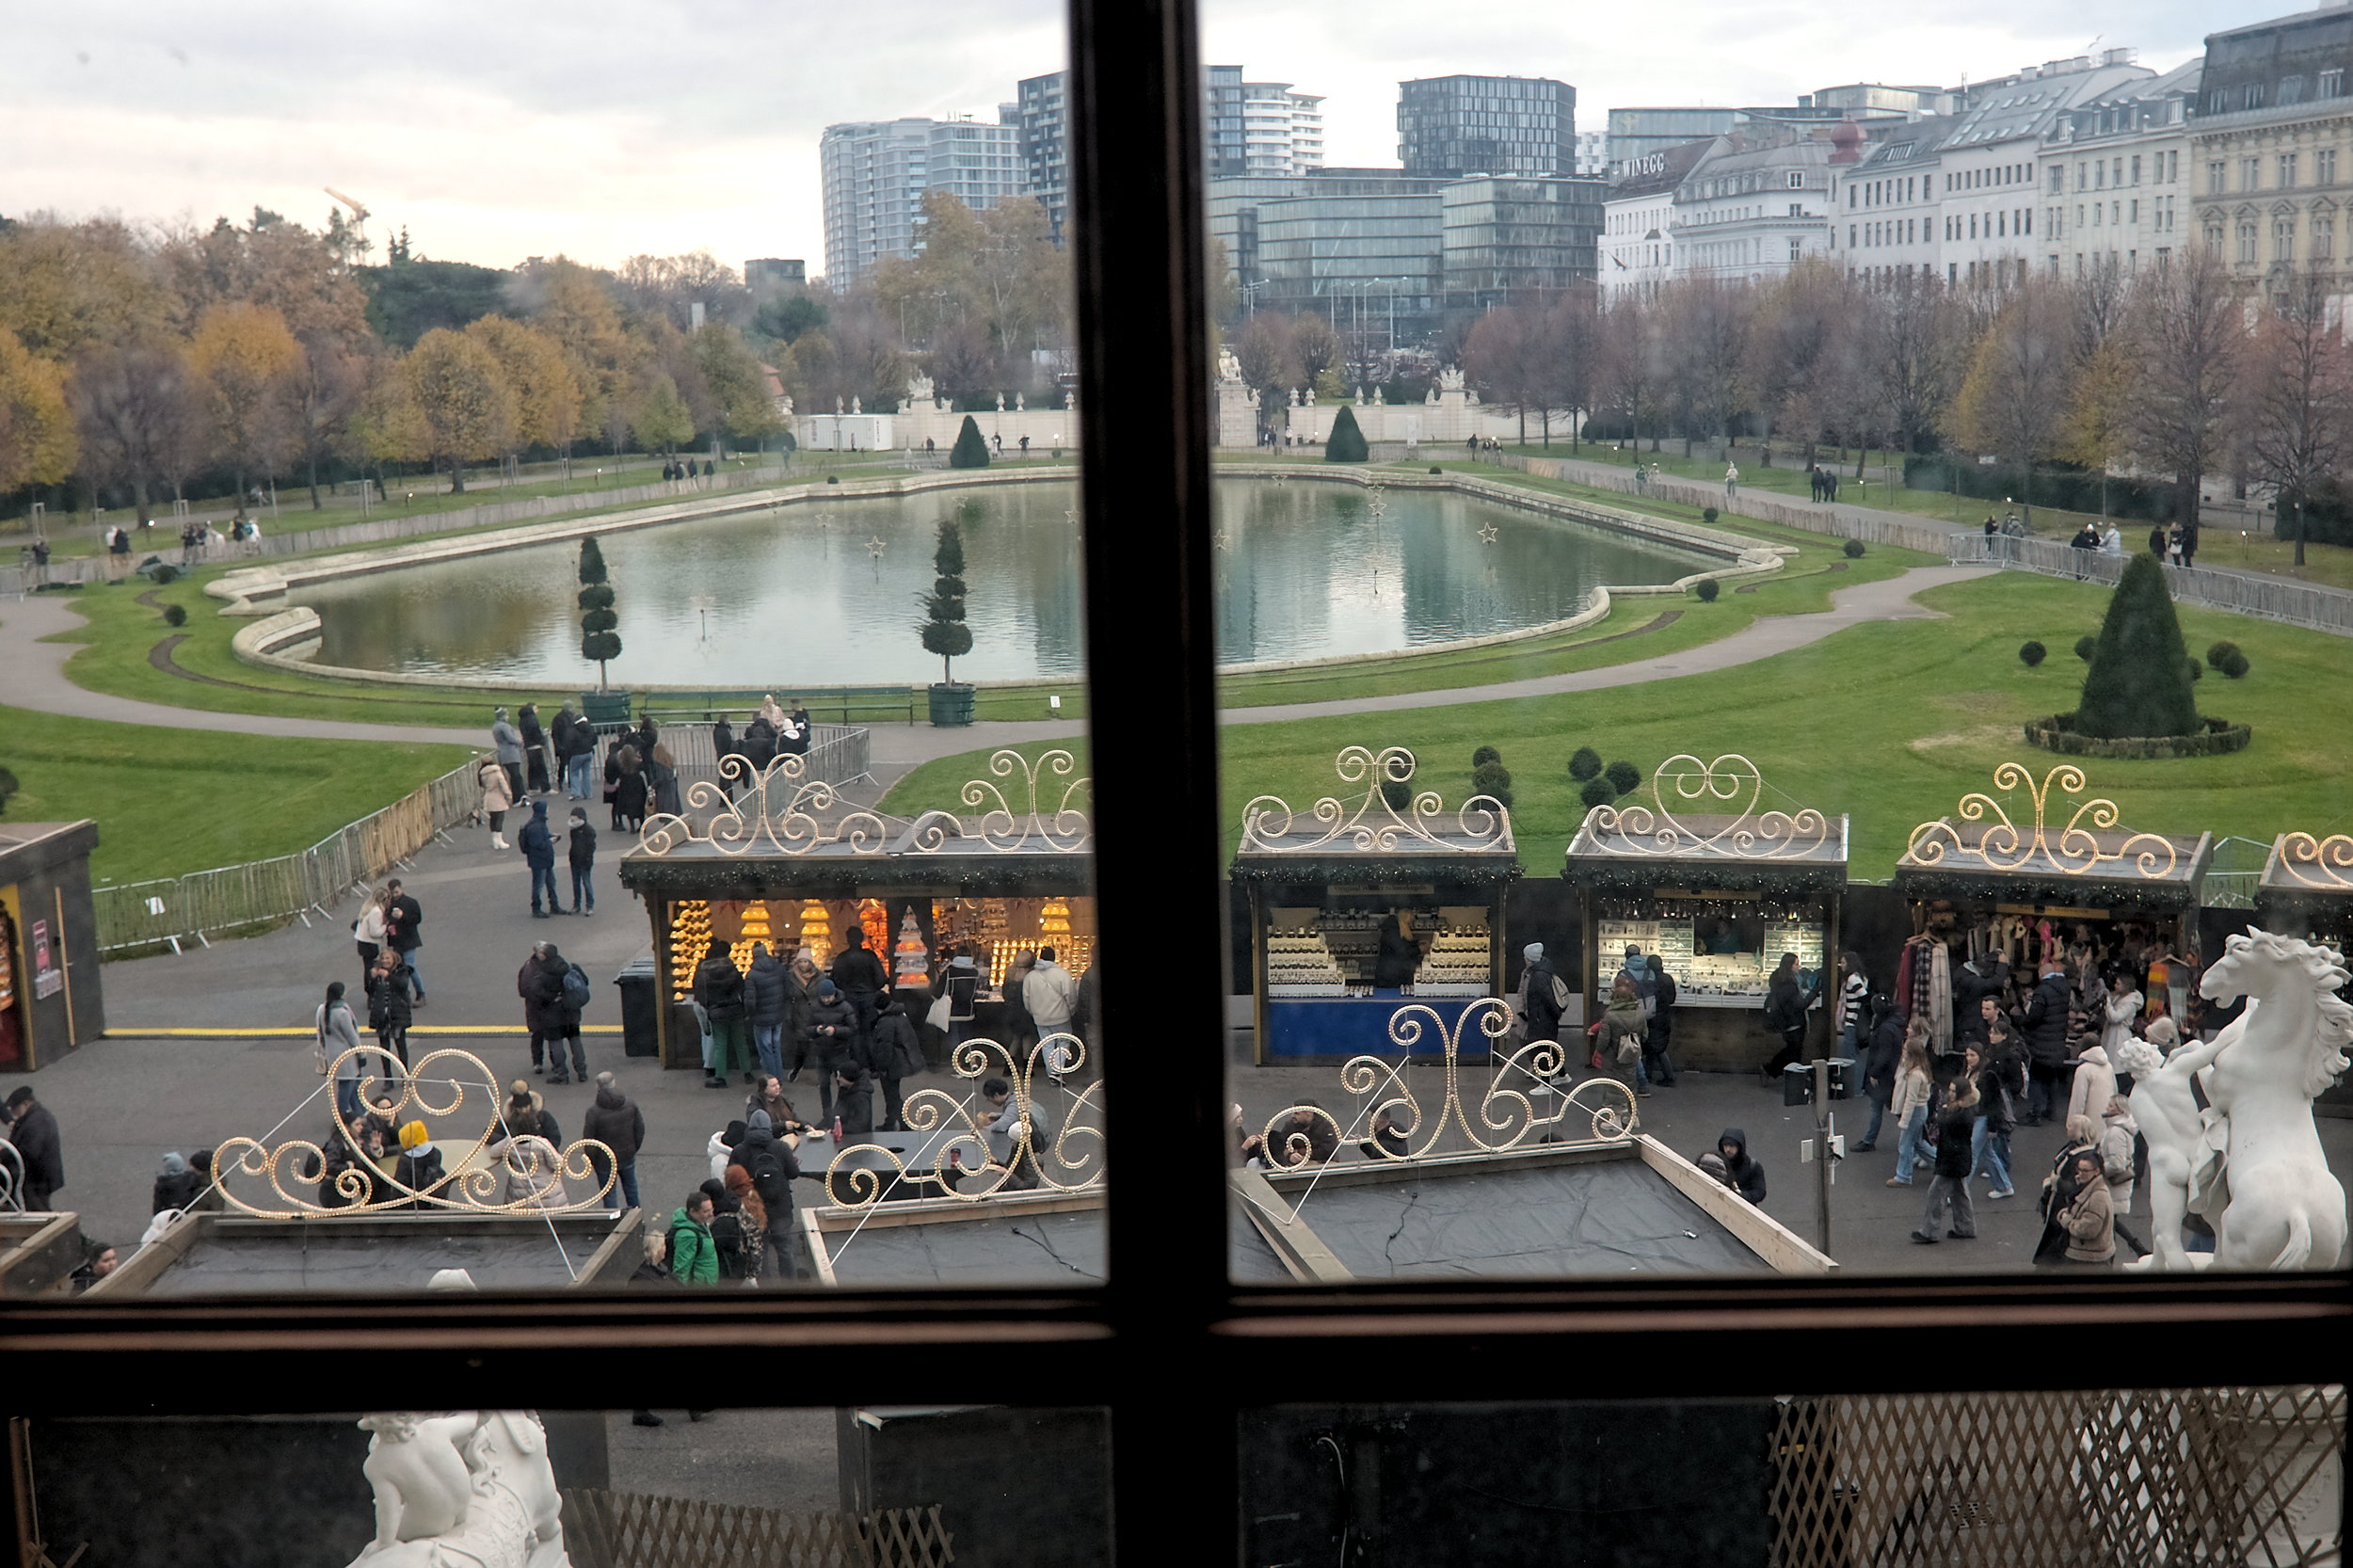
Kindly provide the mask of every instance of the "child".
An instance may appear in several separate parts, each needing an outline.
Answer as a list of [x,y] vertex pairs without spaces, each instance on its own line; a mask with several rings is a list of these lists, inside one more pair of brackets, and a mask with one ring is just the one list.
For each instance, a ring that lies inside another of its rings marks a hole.
[[592,917],[594,905],[592,872],[597,838],[596,830],[588,824],[584,809],[575,807],[569,813],[568,856],[572,885],[572,914]]

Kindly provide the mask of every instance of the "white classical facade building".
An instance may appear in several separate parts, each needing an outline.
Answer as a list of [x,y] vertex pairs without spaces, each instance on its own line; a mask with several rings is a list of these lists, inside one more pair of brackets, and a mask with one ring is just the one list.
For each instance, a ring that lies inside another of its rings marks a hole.
[[2079,278],[2104,266],[2128,277],[2197,241],[2189,197],[2195,161],[2189,158],[2189,118],[2197,97],[2203,60],[2194,59],[2173,71],[2063,113],[2044,141],[2039,253],[2048,275]]
[[2185,210],[2194,199],[2196,229],[2245,290],[2271,292],[2269,281],[2291,270],[2312,265],[2336,275],[2341,294],[2347,249],[2353,249],[2353,96],[2347,93],[2348,70],[2353,70],[2353,7],[2336,4],[2209,36],[2188,149],[2183,155]]
[[1673,222],[1676,193],[1687,174],[1722,138],[1704,138],[1659,151],[1641,153],[1609,188],[1604,205],[1604,228],[1598,246],[1598,284],[1606,303],[1651,299],[1675,273],[1676,254]]
[[1713,142],[1677,186],[1669,223],[1677,274],[1759,284],[1784,275],[1808,256],[1827,253],[1834,144],[1828,136],[1780,128],[1747,127]]
[[1954,115],[1927,118],[1888,130],[1877,146],[1841,148],[1854,156],[1835,164],[1832,251],[1843,268],[1862,276],[1933,275],[1950,285],[1996,285],[2024,277],[2038,250],[2037,220],[2046,200],[2047,140],[2070,111],[2142,87],[2155,74],[2133,63],[2131,49],[2113,49],[2103,55],[2050,62],[1968,88],[1968,105]]

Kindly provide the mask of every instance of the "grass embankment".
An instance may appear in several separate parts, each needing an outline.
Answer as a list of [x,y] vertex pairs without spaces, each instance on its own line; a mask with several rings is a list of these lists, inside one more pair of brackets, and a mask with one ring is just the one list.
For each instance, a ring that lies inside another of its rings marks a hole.
[[[1530,875],[1553,875],[1584,811],[1565,766],[1580,744],[1648,772],[1669,755],[1742,753],[1758,764],[1769,786],[1764,805],[1851,813],[1851,874],[1866,880],[1888,876],[1914,824],[1953,812],[1962,793],[1990,790],[1993,768],[2015,760],[2039,777],[2065,760],[2024,744],[2019,728],[2027,718],[2073,707],[2085,666],[2068,651],[2080,634],[2098,629],[2108,589],[2008,572],[1922,593],[1919,600],[1954,619],[1871,623],[1741,668],[1584,694],[1449,705],[1354,717],[1229,726],[1222,734],[1223,809],[1230,836],[1253,794],[1277,793],[1300,808],[1322,794],[1354,792],[1333,776],[1332,759],[1344,745],[1407,745],[1421,759],[1415,781],[1457,805],[1469,792],[1470,753],[1481,744],[1497,744],[1513,776],[1515,838]],[[2325,634],[2185,606],[2180,618],[2193,651],[2226,637],[2248,652],[2252,672],[2236,682],[2211,672],[2198,684],[2201,710],[2253,725],[2253,746],[2237,756],[2175,760],[2080,760],[2094,793],[2115,799],[2124,826],[2169,833],[2236,835],[2266,842],[2283,829],[2341,830],[2353,821],[2353,802],[2343,783],[2343,737],[2353,725],[2353,688],[2343,680],[2345,642]],[[885,801],[894,812],[954,808],[956,786],[984,773],[984,753],[934,760],[907,775]],[[2016,649],[2031,637],[2054,650],[2039,669],[2023,665]],[[2004,799],[2014,821],[2031,822],[2030,802]],[[2060,823],[2074,808],[2053,801]]]
[[17,821],[96,820],[101,833],[91,868],[96,881],[122,883],[166,877],[300,851],[466,760],[462,746],[320,742],[132,726],[0,707],[0,760],[17,776],[22,791],[8,802],[8,818]]

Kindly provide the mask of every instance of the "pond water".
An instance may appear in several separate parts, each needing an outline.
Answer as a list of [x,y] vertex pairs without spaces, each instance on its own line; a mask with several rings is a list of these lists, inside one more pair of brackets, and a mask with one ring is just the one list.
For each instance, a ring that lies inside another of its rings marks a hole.
[[[985,681],[1076,675],[1083,670],[1082,600],[1070,483],[1040,483],[872,500],[680,523],[602,536],[624,649],[611,675],[632,685],[808,686],[936,681],[941,663],[917,641],[937,522],[962,519],[973,651],[954,662],[956,678]],[[1386,490],[1377,509],[1354,485],[1227,479],[1218,483],[1217,548],[1220,659],[1226,664],[1387,651],[1541,625],[1577,613],[1594,585],[1669,582],[1710,563],[1707,558],[1441,492]],[[322,616],[321,663],[376,670],[576,683],[596,674],[579,653],[575,542],[559,542],[311,585],[289,596]]]

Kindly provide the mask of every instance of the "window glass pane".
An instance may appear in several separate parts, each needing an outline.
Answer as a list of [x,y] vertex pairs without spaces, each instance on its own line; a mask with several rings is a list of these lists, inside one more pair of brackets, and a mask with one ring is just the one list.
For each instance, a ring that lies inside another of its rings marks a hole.
[[1245,1564],[1330,1560],[1334,1552],[1422,1562],[1537,1559],[1636,1563],[1712,1560],[1785,1564],[2162,1561],[2214,1554],[2218,1560],[2313,1565],[2333,1560],[2340,1544],[2345,1398],[2341,1384],[2255,1388],[2173,1388],[2014,1394],[1972,1392],[1888,1397],[1805,1396],[1658,1402],[1280,1406],[1242,1414],[1240,1510]]
[[[1068,195],[1069,103],[1061,10],[1033,2],[985,7],[884,43],[845,18],[739,19],[653,51],[633,32],[480,33],[460,55],[337,18],[289,44],[227,18],[152,59],[47,29],[82,55],[80,91],[37,89],[10,160],[24,178],[0,234],[0,381],[45,422],[0,456],[0,520],[24,551],[0,589],[70,588],[8,616],[11,824],[0,845],[0,1072],[22,1159],[0,1158],[8,1204],[69,1219],[16,1222],[42,1284],[74,1272],[106,1296],[418,1288],[447,1267],[485,1288],[600,1288],[662,1267],[718,1288],[1094,1282],[1103,1276],[1099,1046]],[[31,639],[82,625],[113,651],[64,665]],[[333,145],[332,190],[282,148]]]
[[[2178,128],[2133,129],[2141,94],[2192,90],[2113,57],[1945,89],[1833,85],[1767,110],[1619,108],[1627,82],[1530,76],[1529,39],[1445,66],[1394,46],[1273,55],[1252,9],[1205,6],[1206,57],[1317,96],[1325,164],[1249,178],[1207,164],[1218,474],[1212,532],[1230,923],[1234,1268],[1251,1280],[2119,1267],[2337,1268],[2345,1245],[2341,911],[2320,851],[2263,881],[2275,841],[2343,827],[2324,769],[2211,797],[2150,755],[2220,746],[2255,697],[2232,652],[2255,637],[2293,661],[2331,658],[2336,610],[2277,626],[2246,615],[2248,584],[2296,547],[2141,464],[2026,439],[2018,410],[2047,392],[2052,440],[2102,365],[2146,388],[2230,378],[2193,341],[2249,344],[2254,305],[2209,255],[2141,268],[2122,198],[2062,234],[2017,205],[2051,136],[2090,136],[2077,184],[2107,192]],[[2293,1127],[2298,1219],[2224,1208],[2190,1080],[2201,1095],[2235,1079],[2239,1128]],[[1480,139],[1481,117],[1502,100],[1545,105],[1558,146]],[[2296,1020],[2237,1026],[2246,995],[2295,994]],[[2151,683],[2172,693],[2169,717],[2110,708]],[[2141,628],[2164,628],[2162,662],[2121,655]],[[1560,151],[1606,124],[1602,168]],[[2276,733],[2313,736],[2317,713],[2282,708]],[[2295,223],[2274,218],[2268,256],[2291,251]],[[2177,739],[2109,744],[2135,723]],[[2297,938],[2233,950],[2250,926]]]
[[511,1568],[552,1561],[596,1568],[640,1562],[857,1562],[904,1566],[1021,1560],[1100,1561],[1108,1559],[1107,1418],[1101,1409],[870,1406],[846,1408],[480,1411],[159,1418],[42,1417],[13,1423],[10,1465],[31,1510],[26,1535],[55,1562],[235,1561],[265,1568],[361,1560],[460,1561]]

